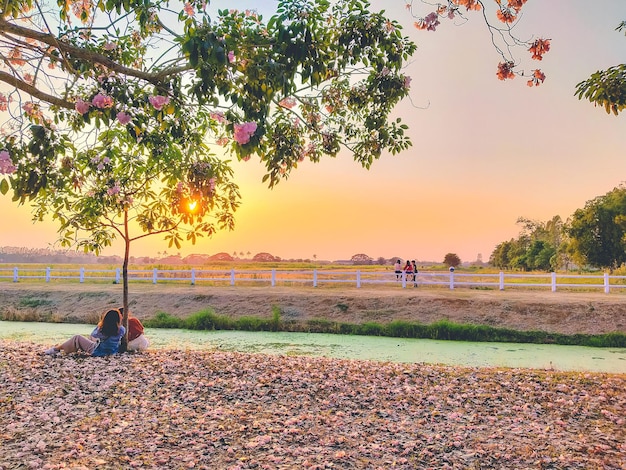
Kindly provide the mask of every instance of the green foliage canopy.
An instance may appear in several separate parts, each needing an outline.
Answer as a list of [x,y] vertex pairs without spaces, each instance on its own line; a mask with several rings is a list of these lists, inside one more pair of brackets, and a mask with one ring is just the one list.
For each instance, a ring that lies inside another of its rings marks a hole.
[[589,264],[603,268],[614,269],[626,262],[626,186],[621,185],[606,194],[587,201],[584,208],[575,211],[568,231],[576,252]]
[[[278,2],[276,13],[267,21],[254,11],[212,10],[201,0],[180,4],[156,0],[58,0],[56,8],[33,0],[6,0],[0,12],[0,30],[4,38],[0,48],[6,67],[0,74],[0,79],[10,90],[0,95],[0,109],[7,117],[0,146],[0,191],[20,204],[31,203],[39,221],[49,214],[59,222],[62,243],[97,252],[119,235],[127,242],[156,233],[163,233],[178,248],[185,234],[190,241],[223,228],[232,228],[240,197],[227,154],[244,161],[256,156],[265,167],[268,186],[273,187],[305,158],[315,162],[325,156],[336,156],[342,148],[352,152],[356,161],[367,168],[385,152],[396,153],[409,147],[405,124],[389,118],[393,107],[408,94],[410,80],[401,71],[416,46],[401,34],[400,26],[380,13],[370,12],[367,1],[288,0]],[[133,219],[141,227],[140,234],[132,237],[127,228]]]
[[[620,64],[594,73],[587,79],[581,82],[576,85],[576,96],[580,99],[587,99],[596,105],[604,108],[607,113],[612,113],[617,115],[626,108],[626,64]],[[616,29],[618,31],[624,31],[626,35],[626,22],[622,21]]]

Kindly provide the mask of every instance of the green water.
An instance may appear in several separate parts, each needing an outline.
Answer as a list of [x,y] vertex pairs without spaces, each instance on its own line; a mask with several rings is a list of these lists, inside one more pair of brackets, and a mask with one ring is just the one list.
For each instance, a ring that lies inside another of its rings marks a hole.
[[[145,329],[154,349],[212,349],[269,354],[317,356],[350,359],[488,367],[504,367],[544,369],[553,368],[557,370],[626,373],[626,348],[595,348],[576,346],[446,341],[434,340],[304,333],[220,331],[198,331],[163,329]],[[47,346],[60,342],[75,334],[89,334],[94,327],[82,324],[62,324],[0,321],[0,338],[34,342]]]

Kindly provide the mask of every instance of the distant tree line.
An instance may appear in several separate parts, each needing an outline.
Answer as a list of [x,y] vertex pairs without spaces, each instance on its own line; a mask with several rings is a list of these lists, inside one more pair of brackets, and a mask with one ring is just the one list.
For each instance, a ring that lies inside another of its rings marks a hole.
[[490,256],[490,264],[501,269],[537,270],[552,271],[563,269],[568,270],[573,266],[606,269],[612,271],[622,266],[626,261],[626,187],[622,184],[606,194],[587,201],[584,208],[577,209],[571,217],[564,221],[558,215],[545,222],[536,221],[521,217],[516,221],[523,226],[518,237],[498,244]]

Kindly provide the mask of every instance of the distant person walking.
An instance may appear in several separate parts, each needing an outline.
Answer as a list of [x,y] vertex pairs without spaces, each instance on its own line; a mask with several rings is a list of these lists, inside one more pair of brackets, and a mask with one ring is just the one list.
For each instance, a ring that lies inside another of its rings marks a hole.
[[394,267],[397,281],[398,280],[400,280],[402,275],[402,264],[400,259],[399,259],[395,262]]
[[418,269],[416,265],[416,261],[414,260],[411,261],[411,262],[413,270],[413,279],[414,287],[417,287],[417,283],[416,278],[417,280]]
[[91,334],[90,338],[80,335],[76,335],[61,344],[53,346],[45,351],[45,355],[56,355],[62,352],[67,354],[81,351],[87,354],[98,357],[106,356],[118,353],[121,340],[127,330],[121,325],[121,316],[118,309],[111,309],[105,313],[96,327]]

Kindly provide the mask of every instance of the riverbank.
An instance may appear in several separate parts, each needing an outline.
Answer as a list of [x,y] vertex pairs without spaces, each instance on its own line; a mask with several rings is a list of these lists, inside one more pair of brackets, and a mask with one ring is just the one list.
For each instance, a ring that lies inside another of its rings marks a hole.
[[0,446],[0,468],[99,469],[136,468],[155,469],[350,468],[363,469],[386,468],[484,468],[622,469],[626,458],[626,379],[625,375],[436,366],[303,357],[272,356],[219,351],[160,351],[109,358],[51,357],[37,354],[28,343],[0,341]]
[[[626,333],[626,297],[618,293],[551,292],[526,290],[488,291],[483,290],[431,288],[373,288],[252,287],[246,286],[226,287],[189,286],[165,284],[133,284],[130,288],[129,303],[134,315],[141,319],[153,318],[158,312],[164,312],[179,318],[185,318],[202,310],[211,309],[217,314],[236,319],[246,316],[272,318],[274,307],[278,307],[284,320],[305,322],[316,318],[332,322],[358,323],[373,322],[385,324],[395,321],[413,321],[427,325],[444,319],[459,324],[485,325],[524,331],[541,331],[565,334],[603,334],[615,332]],[[116,284],[30,283],[3,283],[0,292],[0,319],[81,323],[95,323],[103,310],[121,305],[122,287]]]

